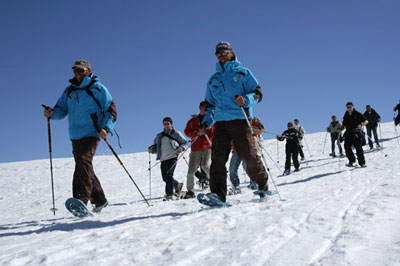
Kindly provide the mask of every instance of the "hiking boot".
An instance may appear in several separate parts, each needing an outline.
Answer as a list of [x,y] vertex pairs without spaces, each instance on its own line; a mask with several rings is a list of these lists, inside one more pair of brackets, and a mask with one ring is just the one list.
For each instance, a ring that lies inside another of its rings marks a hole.
[[[266,182],[263,186],[259,186],[259,191],[268,191],[268,182]],[[263,194],[258,195],[261,197],[259,198],[263,198],[266,196]]]
[[294,168],[296,169],[293,171],[298,172],[301,170],[299,168]]
[[248,186],[248,188],[253,190],[257,190],[258,186],[256,183],[251,182]]
[[195,193],[191,191],[188,191],[180,198],[185,199],[189,199],[194,198],[196,197]]
[[365,168],[368,166],[365,164],[361,164],[360,167]]
[[354,163],[352,162],[350,162],[344,165],[348,166],[346,167],[354,167]]
[[235,186],[231,188],[231,189],[234,195],[235,194],[240,194],[241,193],[241,189],[240,186]]
[[301,159],[299,160],[304,161],[305,159],[305,157],[301,157]]
[[102,209],[108,206],[108,204],[109,204],[107,200],[104,203],[100,204],[95,204],[95,206],[92,210],[92,212],[97,213],[101,213]]
[[180,195],[183,185],[183,183],[178,183],[175,187],[175,193],[178,195]]
[[330,153],[329,156],[336,157],[335,153]]
[[173,196],[171,195],[165,195],[163,199],[163,201],[166,201],[173,200]]
[[290,170],[288,169],[286,169],[283,173],[283,175],[289,175],[290,174]]

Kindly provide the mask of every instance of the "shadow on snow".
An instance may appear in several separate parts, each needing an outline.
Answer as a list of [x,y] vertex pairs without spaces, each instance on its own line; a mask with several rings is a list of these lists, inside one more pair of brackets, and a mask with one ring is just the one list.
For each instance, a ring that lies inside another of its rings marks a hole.
[[317,179],[331,175],[339,174],[343,172],[345,172],[345,170],[341,170],[343,171],[339,171],[328,173],[315,175],[307,178],[305,179],[298,180],[291,182],[287,183],[287,182],[277,185],[279,186],[290,185],[295,184],[302,183],[310,181],[314,179]]
[[[107,222],[87,220],[82,220],[77,222],[71,223],[58,223],[50,225],[46,225],[39,229],[35,230],[31,230],[23,232],[19,232],[5,233],[0,234],[0,238],[2,237],[15,236],[20,236],[33,234],[46,233],[56,231],[61,231],[68,232],[76,230],[95,229],[108,227],[140,220],[160,218],[166,217],[170,216],[175,218],[190,214],[194,212],[185,212],[183,213],[168,213],[156,215],[152,215],[140,217],[134,217],[111,221]],[[22,224],[26,224],[34,226],[41,226],[40,222],[35,222],[34,221],[30,222],[20,223]],[[11,227],[6,229],[12,229]]]

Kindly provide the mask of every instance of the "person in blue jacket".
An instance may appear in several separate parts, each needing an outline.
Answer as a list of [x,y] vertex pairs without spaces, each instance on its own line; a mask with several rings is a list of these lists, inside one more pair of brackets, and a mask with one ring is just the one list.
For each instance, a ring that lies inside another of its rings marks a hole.
[[[68,116],[69,126],[69,133],[72,144],[73,152],[75,163],[75,169],[73,177],[73,197],[80,200],[87,206],[88,200],[94,205],[93,212],[99,212],[108,205],[103,189],[99,180],[94,172],[92,163],[95,152],[100,141],[99,137],[105,139],[108,133],[113,130],[117,117],[116,106],[108,90],[91,71],[91,64],[85,60],[77,60],[72,68],[74,74],[74,78],[70,80],[71,85],[66,88],[53,108],[44,109],[44,116],[55,120],[59,120]],[[97,128],[101,131],[97,132],[92,116],[97,116]]]
[[205,117],[202,122],[202,127],[210,127],[215,121],[215,130],[212,145],[212,161],[210,171],[210,185],[211,193],[216,197],[225,202],[227,189],[226,182],[227,178],[226,163],[229,157],[232,141],[241,159],[246,162],[248,173],[252,181],[258,184],[260,190],[268,190],[267,179],[268,181],[268,175],[260,158],[257,153],[257,147],[256,142],[247,124],[244,110],[248,119],[253,119],[253,113],[252,107],[262,99],[262,91],[258,82],[252,73],[248,68],[242,66],[234,52],[230,43],[225,41],[217,43],[215,54],[218,60],[216,67],[217,72],[211,76],[208,82],[205,99],[207,102],[207,108]]

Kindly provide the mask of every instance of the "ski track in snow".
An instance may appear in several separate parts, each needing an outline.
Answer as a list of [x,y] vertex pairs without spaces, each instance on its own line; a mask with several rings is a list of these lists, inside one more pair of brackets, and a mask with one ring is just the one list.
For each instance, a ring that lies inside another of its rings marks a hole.
[[[268,152],[267,162],[283,201],[277,195],[268,197],[263,203],[246,188],[250,178],[241,176],[242,194],[228,196],[227,200],[233,207],[214,209],[201,205],[194,199],[163,202],[164,186],[158,165],[152,171],[152,206],[148,207],[123,169],[113,155],[100,155],[95,157],[94,166],[110,203],[101,215],[83,219],[72,217],[64,207],[64,201],[72,195],[71,185],[74,168],[73,158],[53,159],[55,184],[56,216],[48,209],[52,208],[49,160],[41,160],[0,164],[0,205],[2,216],[0,227],[0,265],[227,265],[400,265],[400,161],[398,141],[393,136],[393,123],[386,123],[382,125],[384,150],[366,151],[367,168],[345,168],[346,158],[328,158],[330,144],[327,140],[325,151],[322,155],[325,132],[306,135],[313,156],[301,164],[301,171],[279,178],[284,162],[284,143],[280,142],[279,170],[269,157],[276,159],[276,140],[265,140],[265,147]],[[148,153],[119,155],[122,161],[147,198],[149,196]],[[179,161],[174,177],[186,184],[186,163]],[[103,143],[99,148],[99,154],[107,148]],[[305,155],[310,154],[305,145]],[[271,181],[270,188],[275,189]]]

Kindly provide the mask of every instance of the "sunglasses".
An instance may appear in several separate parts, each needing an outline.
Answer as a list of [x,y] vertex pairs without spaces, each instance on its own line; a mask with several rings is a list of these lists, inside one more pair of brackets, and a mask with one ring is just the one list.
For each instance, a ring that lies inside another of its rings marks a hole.
[[347,109],[352,109],[354,107],[352,106],[347,106]]
[[218,53],[217,51],[215,54],[217,57],[226,56],[230,54],[232,52],[228,51],[222,51]]
[[74,68],[73,71],[75,73],[82,73],[87,69],[79,68]]

